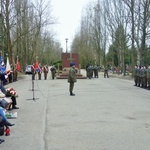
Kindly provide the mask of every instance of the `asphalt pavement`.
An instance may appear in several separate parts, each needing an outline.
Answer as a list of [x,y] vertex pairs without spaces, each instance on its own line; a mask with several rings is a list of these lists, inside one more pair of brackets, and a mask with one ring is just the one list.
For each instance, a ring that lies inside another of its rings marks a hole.
[[[40,80],[36,79],[33,83],[31,79],[31,75],[24,75],[20,76],[17,82],[6,85],[6,87],[13,87],[18,93],[17,101],[19,108],[18,110],[13,110],[13,112],[17,112],[18,115],[16,119],[9,119],[10,123],[15,123],[16,126],[10,127],[11,131],[10,136],[0,136],[6,141],[0,145],[0,150],[149,150],[150,148],[150,91],[134,86],[134,83],[132,79],[128,80],[115,77],[104,78],[102,73],[100,73],[99,78],[87,79],[78,79],[74,89],[75,96],[69,96],[69,85],[66,79],[58,79],[52,80],[50,73],[47,80]],[[85,74],[84,69],[80,73]]]

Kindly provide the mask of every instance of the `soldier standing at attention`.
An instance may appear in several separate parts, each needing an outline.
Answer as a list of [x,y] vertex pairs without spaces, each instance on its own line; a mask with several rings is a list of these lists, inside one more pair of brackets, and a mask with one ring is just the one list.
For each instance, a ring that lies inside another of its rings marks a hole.
[[145,65],[143,68],[144,72],[143,79],[143,88],[147,89],[145,88],[147,88],[147,83],[146,72],[147,70]]
[[140,66],[138,66],[137,69],[137,85],[139,88],[140,80],[140,76],[139,78],[140,74]]
[[147,69],[147,89],[150,90],[150,64]]
[[141,87],[142,83],[142,71],[143,67],[141,65],[139,68],[139,81],[138,86]]
[[48,66],[46,64],[43,69],[44,75],[44,79],[47,80],[48,68]]
[[50,70],[51,71],[52,79],[54,79],[55,78],[56,70],[55,66],[52,66]]
[[143,65],[141,68],[140,74],[141,82],[141,86],[143,89],[144,85],[144,81],[145,73],[144,75],[145,70]]
[[39,63],[38,74],[38,79],[41,80],[42,71],[42,67],[41,63]]
[[137,86],[138,84],[138,76],[137,75],[138,71],[138,67],[139,66],[135,65],[134,72],[134,79],[135,85],[133,86]]
[[76,76],[75,63],[73,62],[71,62],[70,65],[71,68],[70,68],[68,76],[68,82],[71,84],[69,86],[70,96],[75,96],[74,92],[73,94],[74,82],[78,81],[76,80]]
[[105,67],[104,72],[104,77],[105,79],[107,75],[107,78],[109,78],[108,71],[108,67]]
[[98,78],[98,72],[99,68],[98,65],[95,65],[93,71],[94,69],[94,78]]
[[90,66],[89,62],[86,66],[86,77],[89,77],[89,72],[87,71],[89,71],[88,67]]

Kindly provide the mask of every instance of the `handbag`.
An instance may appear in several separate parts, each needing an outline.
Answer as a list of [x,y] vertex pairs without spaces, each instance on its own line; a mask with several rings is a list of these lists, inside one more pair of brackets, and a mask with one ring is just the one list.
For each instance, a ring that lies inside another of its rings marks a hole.
[[6,109],[8,109],[10,105],[12,102],[13,101],[9,98],[5,98],[7,97],[3,98],[0,100],[0,106]]

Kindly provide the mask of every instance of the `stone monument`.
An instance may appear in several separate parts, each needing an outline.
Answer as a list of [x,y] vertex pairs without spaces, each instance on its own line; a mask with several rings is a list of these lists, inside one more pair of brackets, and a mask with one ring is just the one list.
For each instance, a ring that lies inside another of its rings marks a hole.
[[87,78],[83,76],[80,72],[80,66],[79,55],[76,53],[62,53],[61,57],[62,59],[62,73],[57,76],[57,79],[67,79],[68,77],[68,73],[70,68],[70,64],[71,62],[75,62],[76,66],[76,68],[75,68],[77,71],[77,77],[79,80],[80,78],[83,79]]

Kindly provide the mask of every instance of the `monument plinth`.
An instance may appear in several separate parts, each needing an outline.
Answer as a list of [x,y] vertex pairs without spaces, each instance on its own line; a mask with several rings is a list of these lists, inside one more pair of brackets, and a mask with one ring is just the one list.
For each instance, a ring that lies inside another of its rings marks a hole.
[[76,68],[75,68],[77,72],[77,79],[86,79],[86,77],[81,74],[80,73],[80,68],[79,55],[76,53],[62,53],[61,58],[62,56],[62,72],[58,77],[57,75],[57,79],[67,79],[68,77],[69,70],[70,68],[70,64],[71,62],[75,62],[76,66]]

